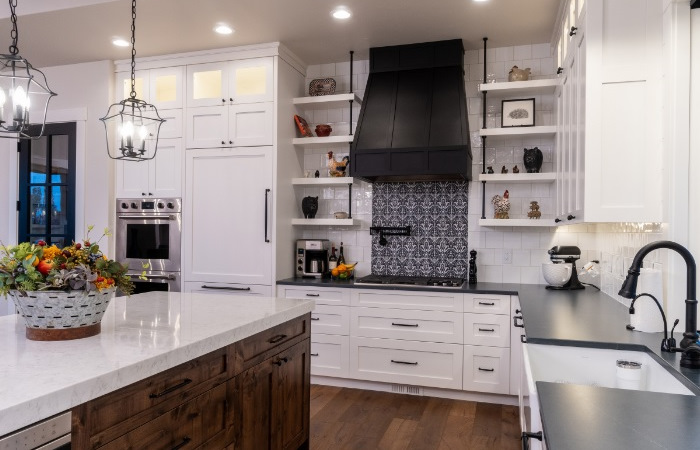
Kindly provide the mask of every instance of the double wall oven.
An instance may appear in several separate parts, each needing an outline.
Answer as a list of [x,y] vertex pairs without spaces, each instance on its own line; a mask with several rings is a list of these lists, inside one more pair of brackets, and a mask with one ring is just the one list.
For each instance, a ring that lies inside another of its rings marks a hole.
[[[138,199],[117,199],[116,229],[115,233],[116,247],[116,260],[129,264],[129,274],[135,286],[134,293],[153,291],[170,291],[177,292],[181,290],[181,253],[182,207],[180,198],[140,198]],[[145,270],[145,279],[141,278]]]

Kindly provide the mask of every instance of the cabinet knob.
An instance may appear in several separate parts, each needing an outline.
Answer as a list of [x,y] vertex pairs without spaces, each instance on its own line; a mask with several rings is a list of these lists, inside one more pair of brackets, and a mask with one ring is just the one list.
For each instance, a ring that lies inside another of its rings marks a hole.
[[234,99],[233,98],[229,98],[229,100],[232,104],[234,101]]
[[561,219],[557,218],[554,220],[556,224],[557,223],[558,223],[562,221]]
[[568,215],[567,218],[567,220],[572,220],[576,218],[576,217],[572,215]]
[[153,196],[153,195],[150,191],[148,194],[149,196]]
[[225,141],[221,141],[221,144],[224,145],[225,145]]
[[576,35],[577,27],[573,26],[571,26],[569,34],[569,36],[573,36]]
[[146,196],[146,193],[144,192],[143,191],[141,195],[143,196]]
[[560,74],[563,73],[564,69],[562,67],[558,67],[556,73],[556,74]]
[[229,144],[233,144],[233,141],[231,140],[229,140]]
[[221,99],[223,104],[224,103],[226,102],[226,99],[223,98]]

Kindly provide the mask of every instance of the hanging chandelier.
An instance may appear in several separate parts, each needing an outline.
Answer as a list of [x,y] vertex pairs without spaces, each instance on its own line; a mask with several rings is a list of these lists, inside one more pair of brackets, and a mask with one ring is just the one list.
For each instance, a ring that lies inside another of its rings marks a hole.
[[[145,161],[153,159],[156,155],[160,128],[165,120],[160,117],[155,106],[144,101],[136,98],[135,83],[135,36],[136,0],[132,0],[132,11],[131,42],[132,46],[131,59],[131,89],[129,98],[123,100],[110,106],[106,115],[101,120],[105,127],[108,156],[113,159],[131,161]],[[117,128],[117,139],[111,139],[110,134],[110,129]]]
[[[17,0],[9,0],[12,26],[11,36],[12,42],[9,48],[10,53],[0,55],[0,137],[15,139],[38,139],[43,135],[49,101],[56,94],[49,89],[44,73],[34,68],[29,62],[18,54],[18,33],[16,12]],[[29,116],[30,104],[33,110],[43,111],[41,127],[30,127]]]

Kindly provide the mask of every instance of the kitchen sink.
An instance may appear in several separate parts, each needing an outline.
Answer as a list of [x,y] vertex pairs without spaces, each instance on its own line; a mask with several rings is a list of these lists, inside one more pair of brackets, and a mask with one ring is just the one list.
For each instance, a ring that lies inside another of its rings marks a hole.
[[[696,395],[649,354],[641,351],[603,349],[593,348],[532,344],[523,345],[527,379],[530,392],[536,391],[534,383],[538,381],[616,388],[641,390],[674,394]],[[641,363],[640,382],[630,383],[617,377],[617,360],[631,361]]]

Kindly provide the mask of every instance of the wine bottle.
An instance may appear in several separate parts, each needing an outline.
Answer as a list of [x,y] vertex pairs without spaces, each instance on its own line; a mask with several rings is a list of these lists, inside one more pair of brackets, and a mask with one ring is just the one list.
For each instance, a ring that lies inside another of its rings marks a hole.
[[329,270],[331,270],[337,267],[338,263],[338,259],[336,256],[336,248],[332,246],[332,251],[329,260],[328,264]]
[[345,264],[345,261],[343,247],[343,242],[340,243],[339,254],[337,262],[338,265],[343,264]]

